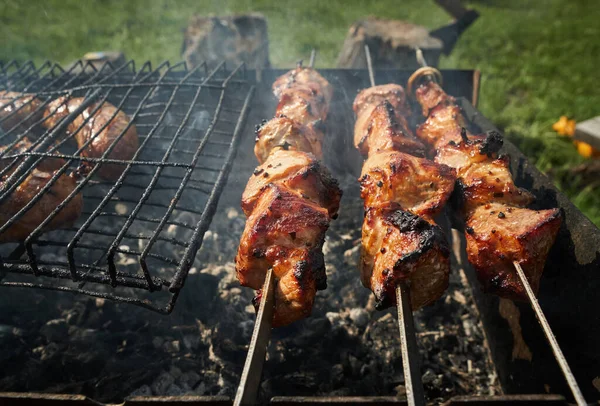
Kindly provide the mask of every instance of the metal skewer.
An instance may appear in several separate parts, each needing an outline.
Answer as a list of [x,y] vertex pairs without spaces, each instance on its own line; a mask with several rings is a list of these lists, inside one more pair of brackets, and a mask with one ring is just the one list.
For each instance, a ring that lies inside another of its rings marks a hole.
[[241,378],[234,401],[234,406],[254,405],[256,403],[258,391],[260,385],[262,370],[271,333],[271,326],[274,313],[274,276],[271,268],[268,269],[263,287],[261,299],[253,333]]
[[[269,268],[266,275],[253,333],[239,384],[233,405],[236,406],[256,405],[258,392],[260,386],[262,371],[271,334],[272,322],[274,314],[274,301],[275,278],[271,267]],[[314,67],[316,55],[316,50],[313,49],[311,54],[309,67]],[[298,68],[302,66],[302,59],[297,64]]]
[[577,404],[578,405],[582,406],[587,404],[573,374],[550,326],[545,316],[521,266],[518,262],[514,261],[513,263],[520,280],[524,287],[530,303],[549,343],[556,359],[572,393]]
[[[535,314],[550,345],[557,361],[577,404],[582,406],[587,404],[571,370],[551,328],[543,312],[527,278],[522,268],[518,262],[514,261],[513,264],[521,282],[525,290],[530,304],[533,309]],[[420,48],[415,48],[416,58],[422,69],[428,67]],[[425,76],[430,76],[432,80],[439,82],[439,78],[434,75],[425,74]]]
[[[419,354],[416,340],[416,336],[410,298],[410,289],[404,281],[399,281],[396,287],[397,314],[399,327],[401,346],[401,350],[407,400],[409,406],[425,405],[424,391],[421,376],[421,372],[419,362]],[[374,72],[369,47],[365,44],[365,51],[368,70],[371,86],[375,86]]]

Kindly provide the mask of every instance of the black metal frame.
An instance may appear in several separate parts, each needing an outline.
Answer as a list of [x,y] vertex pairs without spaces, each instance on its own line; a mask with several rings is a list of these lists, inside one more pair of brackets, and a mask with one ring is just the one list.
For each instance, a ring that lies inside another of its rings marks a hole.
[[[0,173],[4,178],[0,188],[0,204],[6,201],[17,187],[44,158],[61,157],[65,163],[31,201],[0,227],[1,234],[32,208],[62,174],[77,170],[75,164],[88,162],[92,170],[79,176],[76,189],[21,243],[12,245],[12,252],[3,252],[0,265],[2,272],[0,286],[32,287],[81,293],[138,305],[165,314],[171,312],[215,211],[233,161],[254,88],[246,79],[246,70],[244,64],[228,71],[223,63],[210,72],[204,64],[188,71],[184,62],[171,66],[167,61],[153,70],[149,62],[136,71],[133,60],[117,68],[107,63],[97,70],[91,63],[76,62],[68,71],[47,62],[37,69],[31,62],[22,65],[14,61],[0,65],[0,88],[32,94],[44,102],[26,120],[44,109],[51,100],[63,95],[86,98],[81,106],[55,127],[46,131],[40,130],[43,118],[26,129],[16,125],[0,135],[0,143],[8,145],[0,157],[11,162]],[[83,157],[81,153],[92,139],[73,152],[68,152],[70,142],[83,125],[66,137],[66,127],[88,106],[95,103],[90,116],[100,109],[105,100],[128,114],[139,135],[140,145],[132,159],[125,161],[106,158],[129,127],[115,139],[101,158]],[[43,227],[82,190],[84,194],[84,212],[75,227],[42,234]],[[104,163],[123,165],[125,169],[117,181],[108,183],[93,176]],[[25,153],[11,153],[11,148],[27,135],[34,145]],[[192,234],[188,240],[167,236],[165,230],[171,226]],[[132,270],[118,264],[118,256],[134,257],[140,268]],[[199,218],[195,224],[177,221],[175,211],[188,213]],[[180,258],[159,252],[160,243],[182,250]],[[153,300],[143,293],[163,291],[168,298],[166,304]],[[61,259],[53,261],[44,260],[43,251],[49,249],[59,251]],[[136,234],[133,230],[140,223],[154,230],[148,234]],[[118,213],[113,206],[119,203],[125,206],[126,214]],[[108,220],[119,225],[118,231],[105,227]],[[136,250],[122,247],[136,243],[143,246]],[[128,289],[104,289],[102,285]],[[26,279],[31,276],[36,277],[34,282]],[[196,120],[203,122],[199,129]]]

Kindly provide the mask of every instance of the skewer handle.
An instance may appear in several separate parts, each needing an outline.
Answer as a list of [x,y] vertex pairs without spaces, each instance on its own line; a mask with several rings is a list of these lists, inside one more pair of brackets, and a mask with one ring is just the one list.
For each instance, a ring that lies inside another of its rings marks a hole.
[[582,406],[587,404],[573,374],[571,370],[551,328],[543,312],[522,268],[519,263],[515,261],[513,263],[520,280],[524,287],[529,301],[550,345],[557,361],[573,395],[577,405]]
[[271,326],[274,313],[274,277],[271,267],[267,273],[264,285],[263,284],[262,295],[253,333],[249,349],[239,385],[234,402],[234,406],[238,406],[253,405],[257,403],[257,397],[268,344],[270,339],[271,331]]
[[421,377],[421,373],[418,359],[419,354],[414,326],[414,322],[411,305],[410,290],[405,282],[400,282],[396,287],[398,321],[400,334],[402,358],[408,406],[418,406],[425,405],[424,391]]

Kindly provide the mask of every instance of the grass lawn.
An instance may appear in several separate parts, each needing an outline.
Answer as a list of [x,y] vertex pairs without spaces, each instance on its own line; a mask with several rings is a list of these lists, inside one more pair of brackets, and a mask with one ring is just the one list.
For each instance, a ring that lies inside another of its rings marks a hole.
[[[540,169],[553,176],[557,184],[590,219],[600,226],[600,185],[585,186],[571,175],[569,169],[585,161],[568,140],[557,138],[550,125],[564,114],[581,121],[600,114],[600,90],[597,82],[600,63],[600,8],[590,0],[481,0],[464,2],[481,12],[481,18],[463,35],[452,55],[441,62],[444,68],[477,68],[483,72],[480,109],[532,158]],[[47,60],[68,63],[89,51],[119,49],[137,61],[178,61],[182,40],[182,30],[192,14],[260,11],[269,18],[271,60],[277,66],[292,66],[297,59],[308,54],[314,46],[319,50],[319,67],[333,67],[347,29],[353,21],[367,15],[408,20],[432,28],[445,24],[451,19],[432,0],[340,1],[306,0],[302,1],[266,0],[126,0],[49,0],[39,1],[3,0],[0,4],[0,59],[32,59],[37,62]]]

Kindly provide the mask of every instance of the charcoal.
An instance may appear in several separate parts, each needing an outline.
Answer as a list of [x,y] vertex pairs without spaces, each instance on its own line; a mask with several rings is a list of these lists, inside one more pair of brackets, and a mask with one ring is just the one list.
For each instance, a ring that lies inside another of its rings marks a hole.
[[41,329],[40,333],[46,337],[47,341],[61,341],[65,340],[68,336],[68,325],[65,319],[56,319],[48,321]]

